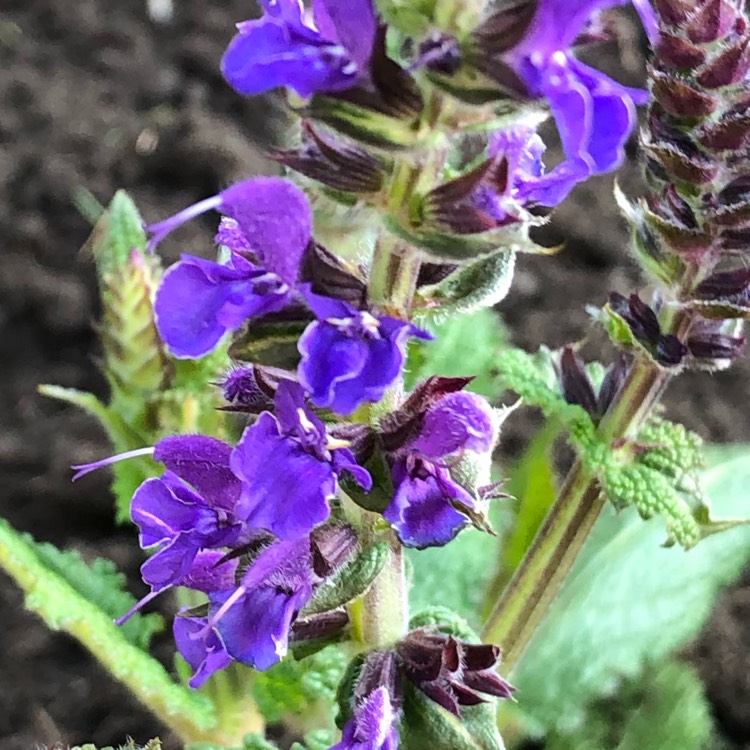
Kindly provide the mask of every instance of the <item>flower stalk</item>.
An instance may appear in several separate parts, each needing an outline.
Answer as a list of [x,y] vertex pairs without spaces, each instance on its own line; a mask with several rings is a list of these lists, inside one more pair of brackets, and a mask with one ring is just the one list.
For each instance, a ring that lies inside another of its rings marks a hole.
[[[578,459],[569,472],[557,499],[550,510],[531,546],[488,618],[483,631],[483,640],[503,644],[503,665],[506,670],[512,670],[522,656],[525,649],[570,572],[598,518],[606,505],[596,476]],[[671,371],[661,368],[645,356],[635,361],[620,392],[600,424],[599,435],[610,443],[631,436],[644,421],[660,398],[671,377]]]

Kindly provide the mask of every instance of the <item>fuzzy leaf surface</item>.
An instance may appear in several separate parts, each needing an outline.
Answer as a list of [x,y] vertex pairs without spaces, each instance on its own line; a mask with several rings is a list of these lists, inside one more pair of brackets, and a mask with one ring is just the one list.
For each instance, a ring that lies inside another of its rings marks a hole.
[[268,670],[255,675],[253,687],[254,697],[262,714],[268,723],[275,723],[290,715],[299,716],[315,711],[318,719],[322,710],[332,711],[335,705],[337,688],[347,666],[347,657],[338,646],[330,646],[302,660],[298,661],[289,656]]
[[[426,327],[436,336],[434,341],[416,344],[410,349],[406,377],[410,388],[419,381],[432,375],[453,376],[477,376],[466,389],[488,396],[497,395],[498,389],[490,374],[497,360],[498,352],[507,342],[507,335],[501,319],[492,310],[484,309],[472,314],[448,319],[441,322],[432,322]],[[456,356],[457,351],[461,351],[461,357]]]
[[[88,600],[95,603],[108,615],[114,619],[124,615],[136,602],[135,597],[125,590],[126,578],[111,560],[98,557],[88,564],[77,550],[60,550],[51,544],[35,542],[27,535],[25,540],[32,545],[37,555],[44,565],[61,576],[80,594]],[[161,631],[164,626],[163,618],[158,613],[146,614],[136,613],[119,629],[129,641],[143,650],[147,649],[153,635]]]
[[33,544],[0,518],[0,566],[24,592],[26,608],[35,613],[52,629],[68,633],[82,644],[105,666],[112,676],[128,686],[135,695],[168,725],[183,736],[197,736],[216,727],[219,722],[212,703],[206,697],[175,683],[160,663],[131,642],[113,622],[110,615],[66,581],[64,577],[45,563]]
[[597,702],[590,712],[585,723],[571,734],[552,734],[545,742],[546,750],[641,750],[645,748],[658,748],[662,750],[702,750],[708,746],[712,733],[711,710],[704,693],[704,687],[693,668],[678,662],[671,662],[649,672],[646,679],[625,684],[613,698]]
[[[750,529],[742,526],[707,539],[689,551],[663,547],[663,525],[658,521],[643,522],[632,508],[617,514],[607,506],[566,583],[511,677],[518,689],[517,698],[533,732],[570,731],[584,722],[587,704],[611,691],[622,678],[636,678],[647,664],[660,661],[694,637],[707,619],[719,589],[737,577],[750,556]],[[726,453],[719,447],[710,450],[709,465],[701,480],[717,517],[747,516],[750,506],[747,489],[750,478],[750,445],[740,452],[732,445]]]

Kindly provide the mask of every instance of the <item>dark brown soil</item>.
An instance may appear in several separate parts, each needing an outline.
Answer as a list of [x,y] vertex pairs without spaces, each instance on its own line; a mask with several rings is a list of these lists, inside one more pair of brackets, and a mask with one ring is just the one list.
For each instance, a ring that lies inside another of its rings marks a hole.
[[[178,0],[172,22],[158,25],[148,18],[145,1],[67,0],[4,0],[0,14],[0,289],[0,478],[0,513],[37,538],[116,558],[136,586],[140,554],[132,534],[113,525],[106,476],[93,476],[71,487],[69,465],[99,457],[107,447],[101,433],[88,417],[40,398],[35,384],[49,382],[104,393],[105,386],[94,365],[97,344],[90,325],[98,317],[94,275],[89,259],[79,252],[90,226],[73,205],[84,187],[104,204],[119,186],[130,191],[149,220],[165,216],[264,166],[251,141],[269,142],[278,128],[281,116],[270,100],[246,102],[227,89],[218,72],[218,61],[235,23],[248,13],[248,3],[238,0]],[[119,744],[128,734],[140,742],[166,731],[80,648],[65,636],[52,634],[23,608],[20,594],[6,577],[0,577],[0,750],[20,750],[53,742]],[[624,229],[611,200],[611,180],[602,179],[580,189],[559,215],[548,239],[568,241],[566,251],[555,258],[524,258],[514,292],[501,308],[519,343],[557,345],[583,337],[589,327],[583,304],[601,302],[608,288],[628,291],[639,283],[636,268],[627,261]],[[750,578],[725,594],[694,653],[706,680],[718,720],[737,748],[750,747],[750,631]],[[686,376],[669,397],[673,413],[708,438],[718,441],[750,439],[750,427],[741,416],[750,367],[744,363],[720,377]],[[633,85],[642,73],[634,24],[622,26],[635,42],[618,56]],[[210,231],[199,223],[183,231],[171,248],[208,246]],[[620,180],[626,188],[637,183],[637,169],[628,166]],[[525,429],[520,422],[508,440],[509,451],[520,444]]]

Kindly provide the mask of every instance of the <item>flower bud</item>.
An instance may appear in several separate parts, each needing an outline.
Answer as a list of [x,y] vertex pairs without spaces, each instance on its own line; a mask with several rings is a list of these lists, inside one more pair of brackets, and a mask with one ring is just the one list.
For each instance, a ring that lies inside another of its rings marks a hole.
[[347,145],[339,141],[329,141],[317,133],[308,122],[303,125],[307,139],[301,148],[295,150],[277,151],[271,154],[271,158],[300,173],[334,190],[346,193],[365,194],[379,192],[382,188],[386,171],[384,163],[362,149]]

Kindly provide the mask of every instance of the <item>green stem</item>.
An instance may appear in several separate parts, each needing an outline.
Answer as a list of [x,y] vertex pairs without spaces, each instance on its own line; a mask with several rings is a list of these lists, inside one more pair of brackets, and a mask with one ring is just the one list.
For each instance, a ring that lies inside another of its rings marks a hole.
[[[515,666],[572,568],[605,504],[595,475],[578,460],[569,473],[558,497],[519,567],[488,618],[483,631],[483,639],[503,645],[503,667],[509,671]],[[670,373],[643,356],[635,361],[619,394],[600,424],[599,434],[607,442],[631,436],[642,423],[660,397],[670,378]]]

